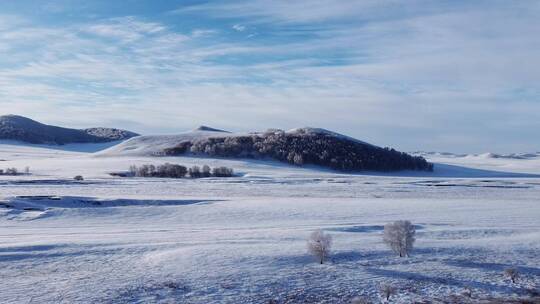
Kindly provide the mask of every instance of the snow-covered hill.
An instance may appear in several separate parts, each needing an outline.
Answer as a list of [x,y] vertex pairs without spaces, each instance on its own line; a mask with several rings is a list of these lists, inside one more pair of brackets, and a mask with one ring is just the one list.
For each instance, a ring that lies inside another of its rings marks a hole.
[[273,160],[299,166],[314,165],[339,171],[348,172],[375,171],[384,172],[410,170],[417,171],[432,171],[432,165],[423,158],[418,156],[412,156],[392,149],[378,147],[350,137],[320,128],[299,128],[286,131],[273,129],[262,132],[255,132],[244,134],[235,134],[205,127],[184,134],[165,136],[143,136],[131,139],[119,145],[101,152],[99,156],[183,156],[188,155],[197,156],[231,158],[246,158],[264,160]]
[[[150,135],[134,137],[106,150],[100,152],[98,155],[103,156],[149,156],[162,155],[164,150],[173,148],[180,143],[188,141],[192,142],[211,137],[233,137],[279,131],[271,129],[265,132],[239,133],[234,133],[206,126],[201,126],[196,129],[175,135]],[[349,140],[368,145],[371,144],[334,132],[320,128],[303,127],[289,130],[284,133],[289,134],[325,134]]]
[[42,144],[61,145],[71,143],[98,143],[122,140],[139,135],[129,131],[111,128],[101,128],[73,129],[54,126],[43,124],[25,117],[14,115],[0,116],[0,140],[12,140],[36,144]]

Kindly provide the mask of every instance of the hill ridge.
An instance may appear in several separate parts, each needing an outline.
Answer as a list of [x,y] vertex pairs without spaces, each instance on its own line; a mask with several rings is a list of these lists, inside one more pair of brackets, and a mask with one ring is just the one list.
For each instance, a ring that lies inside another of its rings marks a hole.
[[76,129],[44,124],[26,117],[18,115],[11,114],[0,116],[0,139],[9,140],[14,140],[34,144],[51,144],[60,145],[72,143],[100,143],[128,139],[139,135],[140,134],[125,130],[113,128],[98,127],[83,129]]

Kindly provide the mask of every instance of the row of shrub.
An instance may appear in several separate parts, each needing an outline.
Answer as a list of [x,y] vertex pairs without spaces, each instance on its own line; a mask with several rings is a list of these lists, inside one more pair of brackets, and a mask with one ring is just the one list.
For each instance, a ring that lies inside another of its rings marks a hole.
[[342,171],[361,171],[365,170],[378,171],[421,170],[432,171],[434,166],[421,157],[416,157],[388,148],[382,148],[348,138],[320,132],[289,133],[278,130],[269,132],[238,136],[211,137],[194,141],[185,141],[172,148],[163,150],[163,154],[170,156],[186,154],[204,155],[222,157],[249,158],[269,158],[300,166],[307,164],[319,165]]
[[0,169],[0,175],[9,176],[15,176],[25,174],[27,175],[30,174],[30,168],[28,167],[25,168],[24,173],[20,172],[17,168],[13,167],[12,168]]
[[197,166],[193,166],[189,168],[176,164],[166,163],[159,165],[146,165],[138,166],[132,165],[129,169],[129,176],[142,177],[178,178],[183,178],[187,177],[194,178],[217,177],[231,177],[235,174],[233,168],[223,167],[224,166],[211,168],[207,164],[201,167]]

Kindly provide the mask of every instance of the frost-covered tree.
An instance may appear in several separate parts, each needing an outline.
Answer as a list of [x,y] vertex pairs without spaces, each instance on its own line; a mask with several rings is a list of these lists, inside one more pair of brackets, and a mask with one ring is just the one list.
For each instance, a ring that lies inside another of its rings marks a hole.
[[310,237],[307,244],[309,253],[311,253],[322,265],[326,259],[330,256],[332,243],[332,236],[323,232],[323,231],[319,229],[311,233]]
[[261,159],[270,158],[280,161],[301,166],[305,164],[319,165],[342,171],[352,171],[373,170],[377,171],[414,170],[433,170],[433,165],[427,162],[424,158],[410,155],[391,149],[378,147],[325,132],[302,130],[291,133],[273,130],[267,132],[242,136],[234,136],[212,137],[190,141],[180,142],[177,146],[165,149],[162,154],[169,155],[180,155],[188,153],[212,156]]
[[504,269],[504,276],[509,279],[510,279],[512,283],[516,283],[516,282],[519,277],[519,273],[517,269],[515,268],[508,268]]
[[464,285],[464,289],[461,294],[465,297],[468,298],[472,298],[473,290],[471,286],[466,285],[465,287]]
[[233,170],[232,168],[222,167],[216,167],[212,169],[212,175],[216,177],[229,177],[233,176]]
[[202,177],[210,177],[211,175],[211,169],[208,165],[204,165],[202,168]]
[[129,168],[129,175],[132,176],[136,176],[137,174],[137,170],[138,170],[137,166],[133,165],[132,164]]
[[186,167],[184,166],[174,164],[166,163],[158,166],[155,172],[156,173],[151,176],[165,177],[172,178],[184,178],[187,173],[188,172]]
[[415,228],[410,221],[405,220],[395,221],[395,222],[386,224],[384,228],[383,241],[397,254],[401,257],[409,256],[414,244],[415,240]]
[[5,174],[8,175],[14,175],[12,176],[18,175],[18,171],[17,169],[13,167],[14,168],[8,168],[5,170]]
[[381,296],[387,301],[389,301],[390,297],[396,294],[397,293],[397,289],[393,286],[385,283],[381,285],[379,289]]
[[194,166],[189,169],[189,173],[190,177],[195,178],[200,178],[201,176],[201,171],[199,166]]
[[130,171],[130,175],[140,177],[157,177],[180,178],[184,178],[188,171],[186,167],[179,165],[166,163],[155,167],[157,166],[151,165],[143,165],[139,167],[135,166],[130,166],[129,171]]

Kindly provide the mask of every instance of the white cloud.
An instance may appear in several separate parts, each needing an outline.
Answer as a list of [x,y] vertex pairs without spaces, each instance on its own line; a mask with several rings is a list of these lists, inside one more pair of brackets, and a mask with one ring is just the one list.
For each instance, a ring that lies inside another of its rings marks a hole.
[[207,29],[196,29],[191,32],[191,36],[194,38],[206,37],[214,35],[218,33],[218,31],[217,30]]
[[242,25],[238,24],[233,25],[232,27],[235,31],[242,32],[246,30],[246,27]]
[[387,5],[381,5],[381,1],[373,0],[352,0],[337,2],[333,0],[299,0],[295,1],[283,0],[251,0],[247,1],[231,1],[223,3],[213,2],[208,2],[180,8],[174,12],[179,14],[196,12],[210,14],[215,17],[228,18],[252,18],[250,22],[280,22],[285,23],[316,22],[330,20],[337,20],[345,18],[352,18],[362,16],[369,11],[370,14],[375,10],[383,10],[394,5],[400,5],[395,1],[389,1]]
[[158,23],[150,22],[142,22],[133,17],[123,17],[121,18],[116,18],[108,20],[103,23],[90,25],[82,28],[82,31],[99,36],[110,38],[119,39],[124,42],[132,42],[147,36],[165,31],[166,27]]

